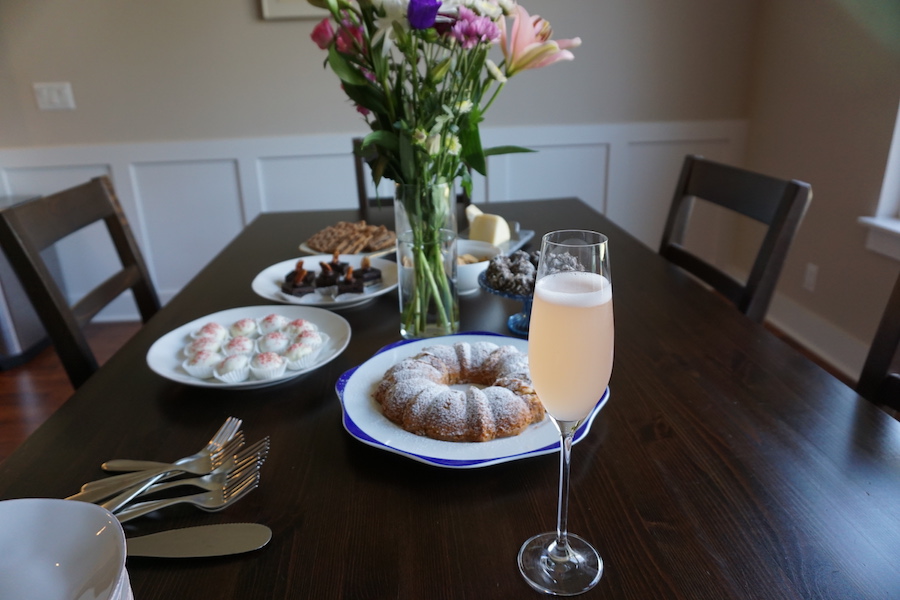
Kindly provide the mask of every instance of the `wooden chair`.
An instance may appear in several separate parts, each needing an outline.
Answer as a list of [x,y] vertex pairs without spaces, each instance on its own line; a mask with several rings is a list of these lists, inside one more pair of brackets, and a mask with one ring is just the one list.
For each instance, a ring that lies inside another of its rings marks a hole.
[[[665,258],[699,278],[736,305],[738,309],[756,322],[763,321],[789,248],[813,194],[809,184],[793,180],[782,180],[704,159],[698,156],[687,155],[684,162],[665,227],[659,252]],[[746,282],[742,284],[725,273],[689,252],[682,245],[694,198],[699,198],[739,213],[767,225],[768,229]]]
[[[103,308],[127,290],[131,289],[144,322],[150,319],[161,307],[143,259],[109,179],[104,176],[58,193],[19,204],[0,212],[0,244],[41,320],[51,340],[73,386],[77,389],[97,370],[98,364],[82,329]],[[105,223],[121,262],[121,269],[71,306],[40,253],[70,234],[101,220]]]
[[896,411],[900,411],[900,369],[893,368],[900,346],[900,277],[899,275],[871,346],[857,385],[857,392],[874,403],[886,406]]
[[[386,197],[370,196],[367,186],[367,182],[372,180],[370,172],[366,167],[368,159],[362,149],[362,138],[353,138],[352,143],[360,216],[362,220],[371,221],[371,208],[388,207],[393,208],[393,197]],[[462,209],[472,201],[463,189],[457,196],[457,207]]]

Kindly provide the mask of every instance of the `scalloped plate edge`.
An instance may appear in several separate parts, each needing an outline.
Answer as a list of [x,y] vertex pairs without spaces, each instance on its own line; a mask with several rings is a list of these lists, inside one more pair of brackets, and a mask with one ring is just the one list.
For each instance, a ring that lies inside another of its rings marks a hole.
[[[341,404],[343,426],[350,435],[364,444],[409,458],[413,460],[438,467],[462,469],[485,467],[512,461],[559,452],[560,441],[542,447],[519,453],[505,455],[484,459],[468,459],[462,460],[436,456],[428,456],[393,447],[374,438],[370,435],[348,415],[344,397],[344,392],[350,379],[365,362],[343,373],[336,382],[335,389]],[[585,421],[575,433],[573,444],[577,444],[588,434],[595,418],[609,400],[611,389],[607,388]],[[447,337],[481,335],[512,339],[518,339],[496,333],[475,331],[456,334]],[[384,352],[419,340],[401,340],[382,347],[372,357]]]

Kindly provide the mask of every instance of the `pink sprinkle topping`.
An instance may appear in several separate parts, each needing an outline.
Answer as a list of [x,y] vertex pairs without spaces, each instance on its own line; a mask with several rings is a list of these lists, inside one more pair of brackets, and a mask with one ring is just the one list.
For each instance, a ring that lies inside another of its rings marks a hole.
[[208,335],[212,337],[219,336],[225,333],[225,329],[221,324],[214,322],[210,322],[203,326],[199,331],[200,335],[203,336]]
[[283,361],[282,357],[276,353],[272,352],[265,352],[257,355],[255,359],[255,364],[260,367],[276,367],[281,365]]
[[188,355],[193,355],[203,350],[215,349],[219,343],[218,341],[210,337],[202,337],[196,339],[189,344],[187,351]]
[[187,363],[194,366],[207,365],[211,365],[219,358],[217,354],[208,350],[201,350],[194,355]]
[[220,364],[218,369],[222,372],[228,372],[245,368],[248,361],[247,355],[238,354],[226,357]]
[[252,341],[246,337],[240,336],[234,338],[227,343],[225,349],[230,352],[248,352],[252,349],[253,345]]

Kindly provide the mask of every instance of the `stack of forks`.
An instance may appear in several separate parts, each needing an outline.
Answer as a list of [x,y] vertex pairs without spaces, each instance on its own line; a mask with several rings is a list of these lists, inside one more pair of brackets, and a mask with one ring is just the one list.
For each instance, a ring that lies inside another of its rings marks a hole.
[[[128,460],[111,460],[102,465],[103,470],[128,472],[83,484],[80,492],[66,499],[98,503],[115,515],[121,523],[175,504],[190,503],[208,511],[219,511],[232,504],[257,487],[260,479],[260,469],[268,454],[269,444],[268,436],[246,447],[240,419],[229,417],[204,447],[195,454],[170,463]],[[199,487],[207,491],[189,495],[146,500],[146,496],[181,486]]]

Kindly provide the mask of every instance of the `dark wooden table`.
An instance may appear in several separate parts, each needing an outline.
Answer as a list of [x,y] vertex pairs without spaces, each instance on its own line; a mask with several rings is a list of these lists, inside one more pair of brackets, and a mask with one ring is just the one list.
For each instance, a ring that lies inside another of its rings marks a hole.
[[[588,597],[635,599],[900,598],[900,424],[670,265],[615,225],[576,199],[492,205],[490,209],[541,233],[572,226],[597,229],[610,237],[617,335],[610,401],[574,454],[569,528],[596,544],[605,561],[605,575]],[[309,234],[340,219],[355,219],[351,211],[261,215],[0,467],[0,498],[67,496],[84,482],[101,476],[100,462],[114,457],[172,460],[195,451],[229,414],[242,418],[248,439],[271,435],[272,448],[260,488],[224,512],[206,513],[189,506],[174,507],[125,525],[129,535],[198,524],[249,521],[270,525],[275,536],[264,550],[234,557],[174,561],[132,558],[127,565],[138,600],[328,598],[537,598],[518,573],[515,554],[526,537],[554,528],[558,461],[553,454],[468,471],[437,468],[364,445],[345,433],[334,385],[337,377],[400,336],[396,292],[342,313],[352,325],[353,336],[347,351],[322,369],[280,386],[243,392],[187,387],[156,376],[145,364],[146,351],[156,339],[185,322],[231,307],[268,304],[251,291],[249,281],[265,267],[297,255],[297,247]],[[520,306],[481,292],[461,300],[462,329],[506,333],[506,317]]]

